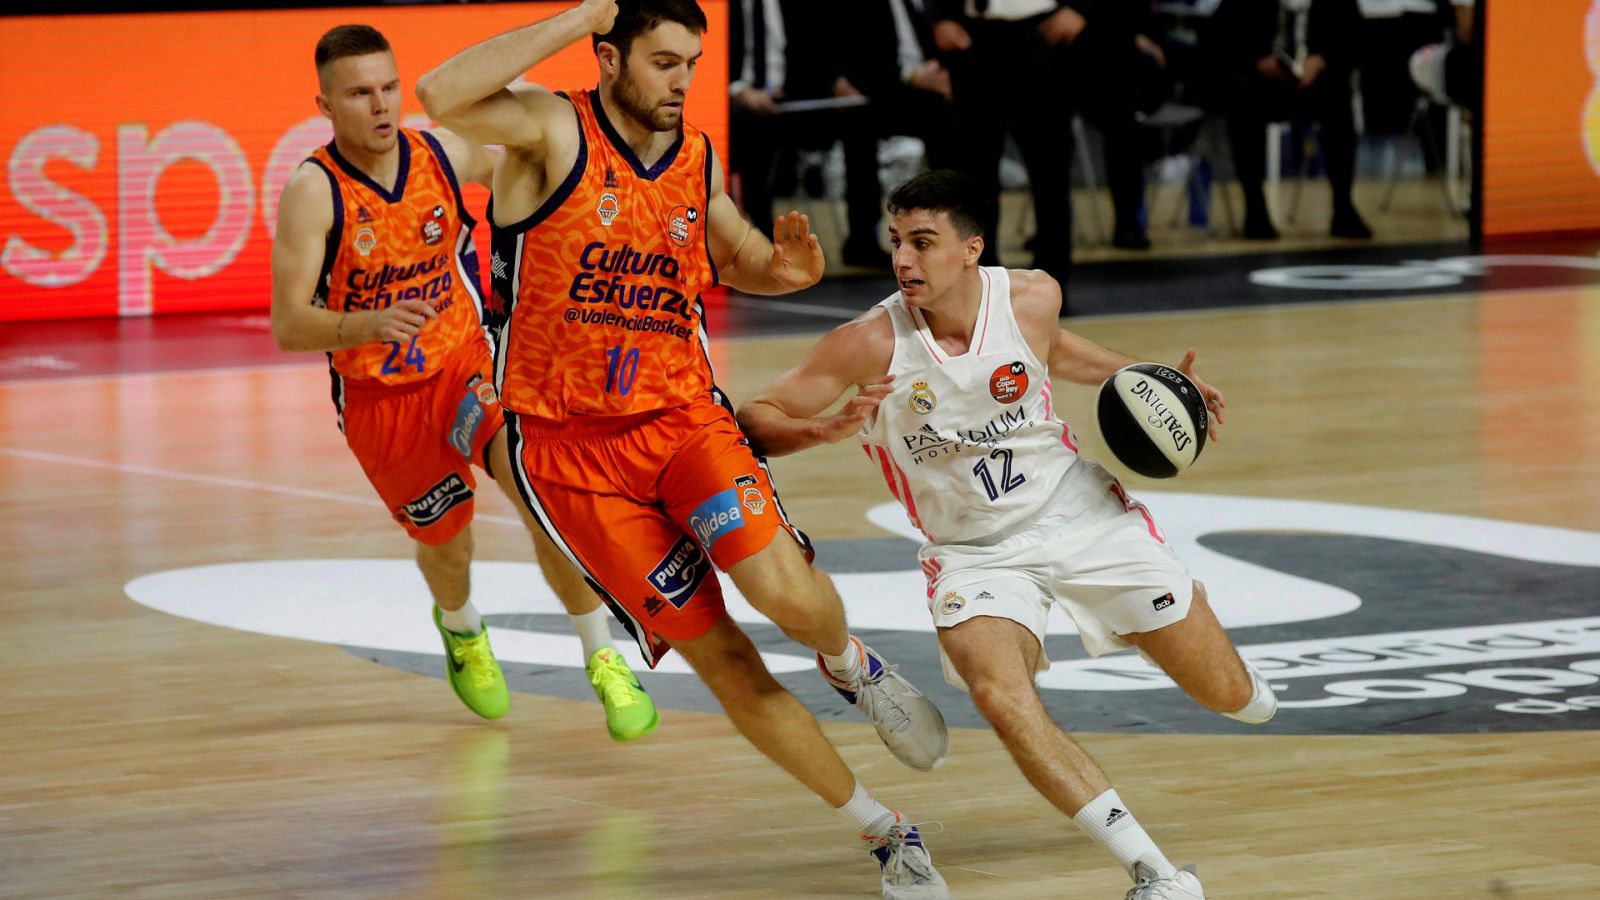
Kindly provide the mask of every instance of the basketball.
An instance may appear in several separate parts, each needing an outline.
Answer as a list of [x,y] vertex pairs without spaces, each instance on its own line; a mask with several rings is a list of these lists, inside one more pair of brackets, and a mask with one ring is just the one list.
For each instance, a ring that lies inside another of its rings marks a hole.
[[1205,399],[1193,381],[1172,367],[1147,362],[1126,366],[1106,380],[1099,391],[1097,415],[1102,436],[1117,460],[1135,473],[1154,478],[1171,478],[1194,464],[1206,442],[1209,423]]

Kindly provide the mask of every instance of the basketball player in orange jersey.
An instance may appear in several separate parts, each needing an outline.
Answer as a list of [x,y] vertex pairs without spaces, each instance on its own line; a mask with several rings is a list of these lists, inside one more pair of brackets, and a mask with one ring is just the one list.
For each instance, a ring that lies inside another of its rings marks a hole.
[[[586,573],[653,662],[671,648],[683,653],[749,741],[856,824],[880,861],[885,897],[939,897],[947,894],[915,827],[865,793],[802,704],[770,675],[751,641],[729,617],[709,561],[726,571],[748,601],[795,640],[818,651],[822,672],[845,697],[866,712],[895,756],[915,768],[932,769],[947,752],[948,736],[937,708],[848,633],[841,601],[826,575],[810,567],[806,539],[787,522],[762,460],[753,456],[709,370],[701,295],[721,280],[752,294],[781,294],[809,286],[820,278],[825,261],[805,219],[794,212],[776,222],[771,243],[742,218],[725,191],[721,166],[706,136],[683,120],[682,112],[707,24],[694,0],[589,0],[547,20],[501,35],[459,53],[421,79],[417,93],[432,117],[473,141],[505,145],[505,157],[496,167],[489,215],[494,234],[492,324],[498,335],[497,381],[508,415],[509,446],[520,496],[561,549]],[[590,35],[600,72],[599,89],[558,93],[514,81],[551,54]]]
[[[481,326],[478,262],[470,234],[473,223],[462,202],[460,179],[488,183],[494,161],[485,149],[444,131],[429,133],[400,128],[400,87],[395,59],[384,36],[365,25],[332,28],[317,44],[318,108],[333,123],[334,139],[300,166],[283,192],[273,253],[272,331],[282,350],[328,352],[339,424],[369,479],[393,515],[417,543],[416,559],[435,600],[435,622],[445,643],[449,681],[460,698],[476,713],[492,720],[507,712],[508,692],[481,619],[469,600],[474,479],[471,463],[508,475],[503,418],[494,387],[489,345]],[[656,725],[656,711],[610,642],[606,613],[575,571],[528,522],[543,568],[582,637],[590,677],[607,708],[607,726],[617,740],[642,736]]]
[[[1124,366],[1139,362],[1060,327],[1061,288],[1046,272],[980,267],[988,202],[974,180],[944,169],[915,177],[891,193],[893,263],[901,291],[823,338],[803,361],[738,410],[740,424],[757,445],[776,456],[855,436],[927,542],[919,552],[947,681],[968,691],[1031,785],[1118,859],[1135,881],[1128,900],[1200,900],[1205,895],[1195,873],[1175,868],[1133,816],[1098,765],[1050,718],[1033,679],[1050,665],[1042,644],[1052,604],[1068,612],[1091,656],[1135,646],[1201,705],[1252,725],[1271,719],[1278,703],[1269,684],[1239,655],[1208,604],[1204,589],[1169,547],[1151,515],[1104,468],[1079,456],[1072,431],[1051,410],[1051,379],[1096,386]],[[1222,394],[1192,373],[1192,349],[1178,367],[1195,382],[1217,422],[1224,406]],[[820,415],[854,386],[860,389],[836,415]]]

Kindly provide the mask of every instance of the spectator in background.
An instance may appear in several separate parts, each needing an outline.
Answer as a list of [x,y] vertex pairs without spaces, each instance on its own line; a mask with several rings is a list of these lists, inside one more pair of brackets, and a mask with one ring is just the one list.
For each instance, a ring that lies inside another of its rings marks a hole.
[[1360,52],[1358,59],[1365,131],[1369,134],[1401,135],[1406,133],[1419,92],[1409,72],[1409,60],[1414,52],[1424,46],[1440,42],[1453,26],[1448,7],[1437,0],[1356,0],[1361,20],[1358,41]]
[[1143,0],[1070,0],[1063,12],[1077,14],[1083,23],[1068,41],[1066,79],[1060,89],[1075,99],[1082,114],[1102,134],[1104,165],[1114,210],[1113,246],[1129,249],[1148,249],[1150,245],[1142,219],[1145,190],[1144,170],[1146,159],[1140,115],[1153,111],[1169,95],[1163,50],[1146,35],[1151,23],[1149,4]]
[[[1141,216],[1144,198],[1144,158],[1138,114],[1150,111],[1164,99],[1164,59],[1160,47],[1143,34],[1150,13],[1147,0],[933,0],[935,42],[949,60],[960,138],[960,167],[998,200],[1000,188],[998,166],[1008,128],[1015,140],[1028,174],[1037,229],[1033,239],[1034,265],[1066,285],[1072,243],[1070,166],[1073,144],[1071,120],[1077,108],[1101,131],[1109,186],[1116,215],[1113,245],[1137,250],[1150,247]],[[996,241],[985,246],[984,265],[998,264]],[[998,234],[998,203],[994,203],[993,220],[983,223],[988,234]]]
[[1245,199],[1245,238],[1268,240],[1279,237],[1265,203],[1265,127],[1270,121],[1320,122],[1320,144],[1333,199],[1332,236],[1367,239],[1373,235],[1352,202],[1356,144],[1351,98],[1351,76],[1360,19],[1354,0],[1222,0],[1211,20],[1201,50],[1217,82],[1215,93],[1227,118],[1234,164]]
[[[1085,28],[1084,16],[1054,0],[931,0],[934,39],[950,71],[957,120],[959,169],[976,180],[990,201],[981,233],[998,236],[999,165],[1008,129],[1016,142],[1028,174],[1037,228],[1033,244],[1033,267],[1047,272],[1065,287],[1070,266],[1072,236],[1070,182],[1072,98],[1066,88],[1064,48]],[[985,243],[980,264],[990,266],[999,264],[996,240]]]
[[[881,215],[881,193],[877,171],[878,114],[882,111],[862,105],[799,111],[781,107],[787,101],[861,98],[862,92],[845,75],[839,35],[824,30],[842,20],[838,0],[734,0],[730,4],[730,168],[740,179],[739,195],[745,215],[765,228],[773,221],[774,185],[781,181],[774,167],[787,151],[826,148],[843,139],[846,159],[846,198],[850,227],[841,253],[845,264],[882,267],[888,258],[877,242],[876,227]],[[877,35],[884,44],[875,50],[880,55],[891,53],[893,33]]]
[[843,90],[862,93],[871,105],[851,113],[843,135],[850,231],[843,249],[843,262],[850,265],[869,265],[881,269],[890,260],[877,239],[882,206],[878,151],[880,138],[905,134],[921,139],[929,168],[947,168],[955,165],[955,119],[950,74],[936,57],[928,0],[832,0],[828,19],[852,23],[836,40],[837,67],[844,78]]

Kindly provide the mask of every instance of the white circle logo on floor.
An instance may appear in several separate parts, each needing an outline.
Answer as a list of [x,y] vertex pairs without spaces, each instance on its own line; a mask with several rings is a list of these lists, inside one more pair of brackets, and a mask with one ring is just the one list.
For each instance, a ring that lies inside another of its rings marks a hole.
[[[1600,728],[1600,534],[1474,518],[1325,503],[1172,493],[1141,492],[1171,544],[1207,588],[1218,615],[1239,646],[1278,689],[1282,711],[1264,730],[1288,733],[1426,733]],[[394,667],[442,677],[441,645],[430,620],[428,590],[410,559],[252,561],[172,570],[135,578],[126,588],[131,599],[152,609],[242,631],[334,644]],[[901,539],[821,542],[817,561],[833,574],[854,631],[936,700],[952,726],[984,726],[967,696],[943,683],[912,527],[896,504],[870,510],[868,519]],[[1054,609],[1045,648],[1055,664],[1037,680],[1056,719],[1074,731],[1241,732],[1248,727],[1195,707],[1167,677],[1131,652],[1087,659],[1069,617]],[[474,562],[473,601],[490,623],[493,645],[513,689],[591,701],[578,643],[556,598],[532,562]],[[770,669],[823,718],[857,718],[817,676],[810,652],[784,637],[721,576],[730,614],[754,637]],[[650,672],[618,627],[618,643],[661,709],[717,710],[715,702],[676,653]]]

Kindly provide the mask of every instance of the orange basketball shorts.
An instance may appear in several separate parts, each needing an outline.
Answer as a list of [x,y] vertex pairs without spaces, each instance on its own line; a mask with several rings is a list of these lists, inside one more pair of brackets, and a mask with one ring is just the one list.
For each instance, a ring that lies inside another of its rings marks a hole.
[[434,547],[456,537],[472,519],[476,481],[470,465],[475,462],[487,470],[487,446],[505,422],[493,383],[492,365],[486,342],[472,341],[452,351],[434,377],[394,387],[366,379],[341,380],[342,392],[335,387],[347,443],[390,512],[415,540]]
[[768,545],[780,530],[788,531],[810,555],[808,539],[787,522],[764,461],[754,456],[729,410],[708,398],[688,406],[618,417],[573,417],[561,422],[512,414],[507,419],[508,449],[521,499],[565,554],[577,565],[635,639],[652,668],[669,648],[669,641],[699,638],[724,614],[723,593],[710,565],[725,570]]

